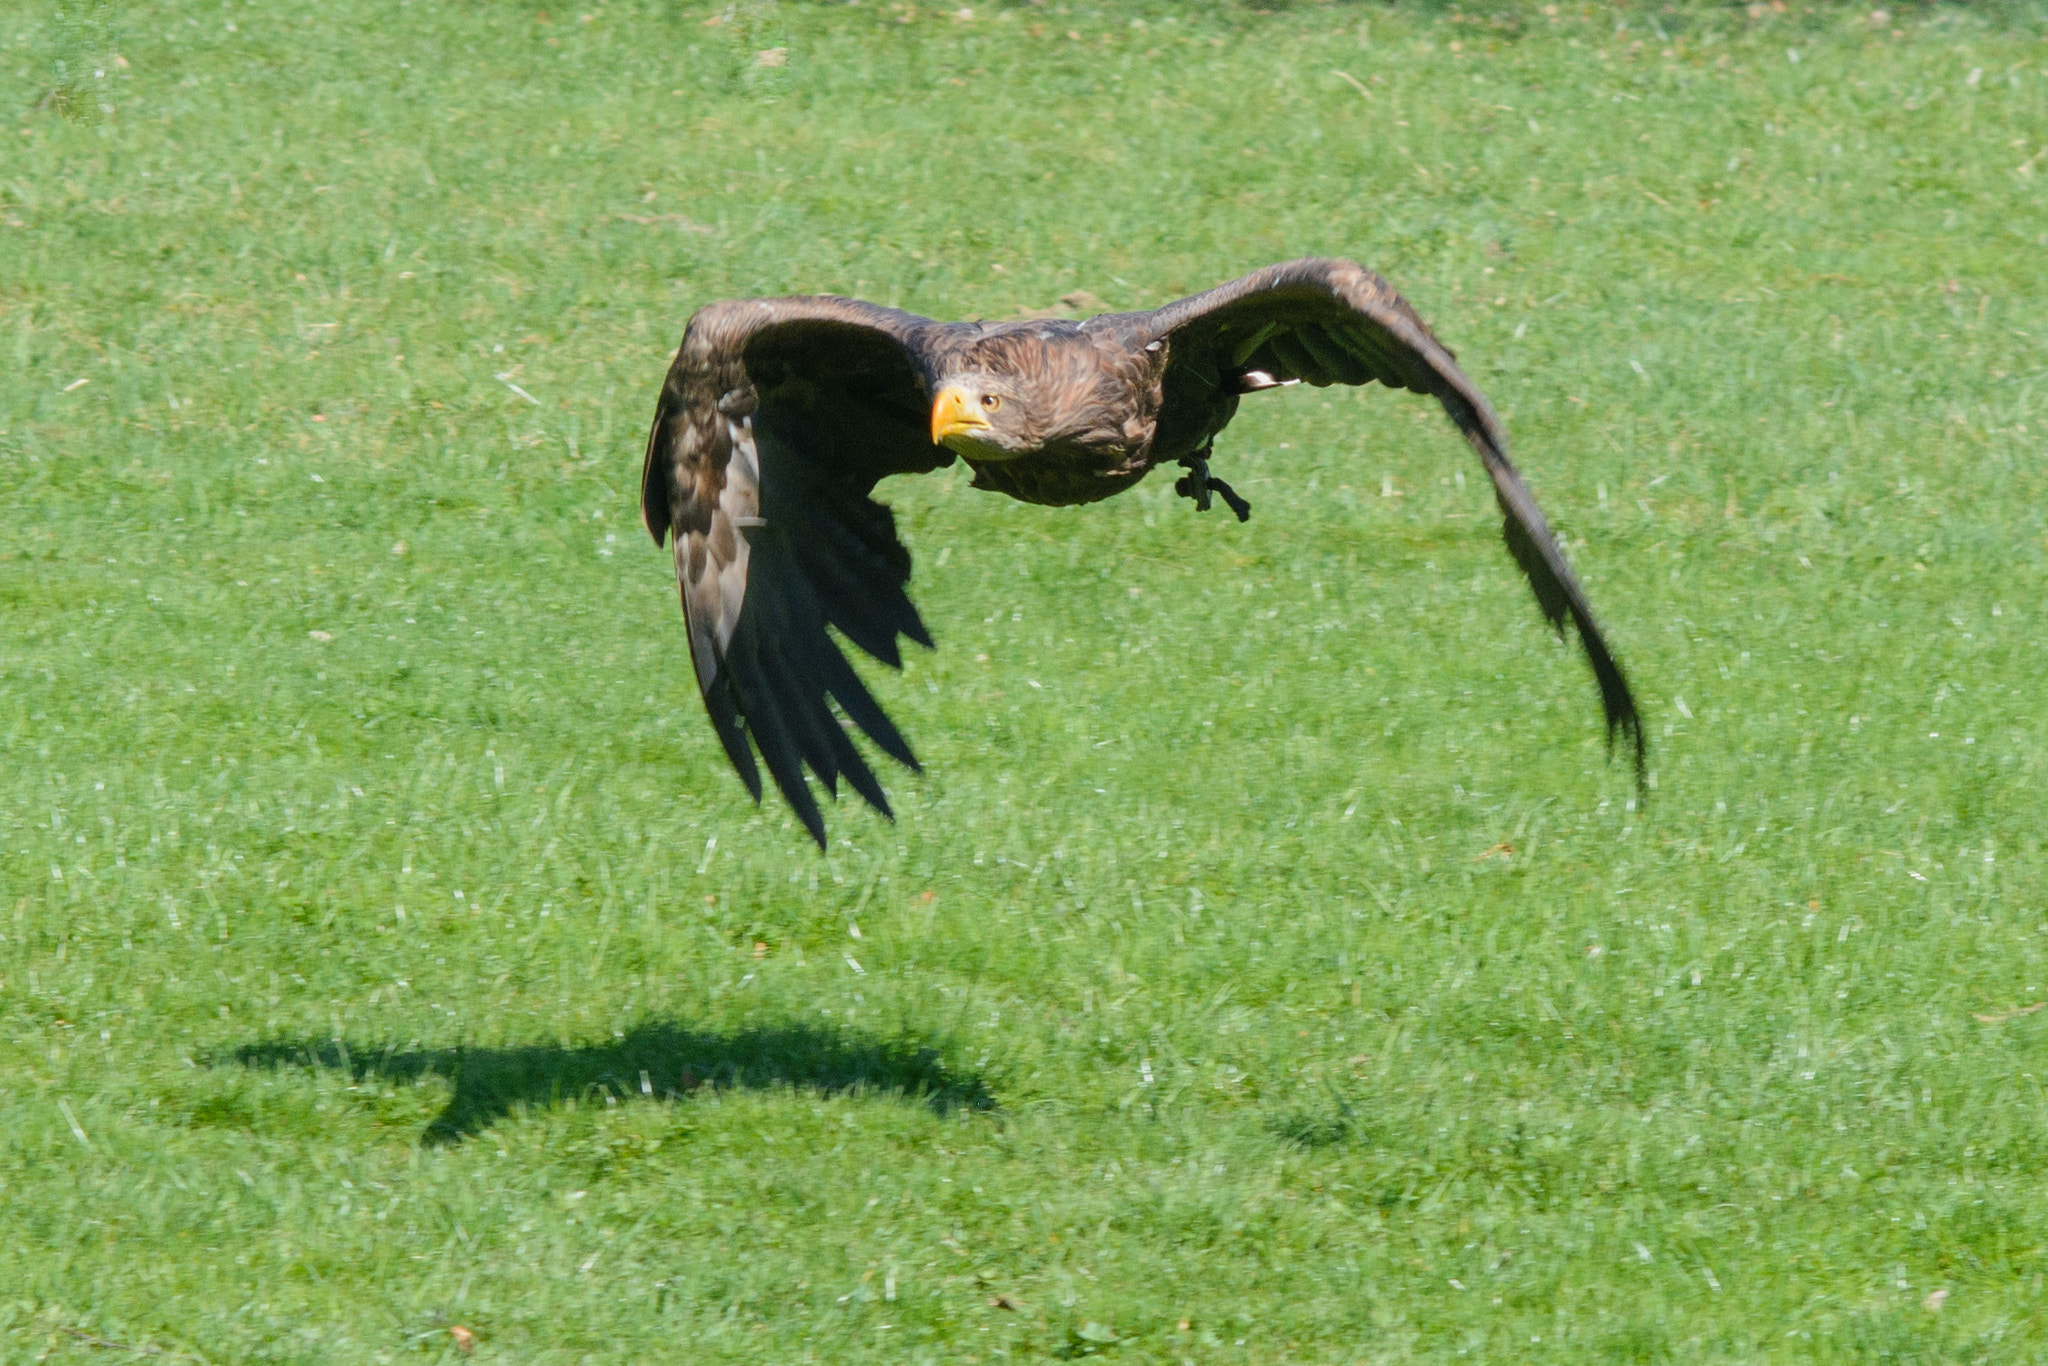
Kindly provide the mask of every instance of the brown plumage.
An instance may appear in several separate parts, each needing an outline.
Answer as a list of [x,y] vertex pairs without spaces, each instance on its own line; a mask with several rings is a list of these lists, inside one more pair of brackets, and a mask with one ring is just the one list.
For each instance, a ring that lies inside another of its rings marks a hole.
[[807,766],[835,795],[839,776],[886,815],[888,800],[830,704],[890,755],[916,769],[914,754],[841,653],[827,626],[892,667],[901,667],[897,636],[933,643],[906,591],[911,566],[888,509],[868,496],[883,476],[930,471],[966,458],[977,486],[1053,507],[1092,502],[1129,488],[1160,463],[1188,466],[1177,487],[1205,510],[1216,493],[1244,520],[1249,508],[1206,467],[1213,441],[1234,415],[1241,394],[1289,384],[1378,383],[1434,396],[1482,459],[1504,515],[1504,537],[1553,627],[1572,621],[1599,685],[1609,736],[1627,735],[1641,780],[1645,747],[1636,703],[1539,508],[1507,457],[1503,432],[1489,404],[1409,305],[1382,279],[1350,261],[1314,259],[1279,264],[1151,312],[1104,314],[1083,322],[943,323],[845,298],[810,296],[714,303],[694,314],[664,385],[646,451],[642,496],[644,522],[658,545],[671,535],[696,676],[717,735],[757,802],[762,788],[753,748],[822,848],[824,821],[802,770]]

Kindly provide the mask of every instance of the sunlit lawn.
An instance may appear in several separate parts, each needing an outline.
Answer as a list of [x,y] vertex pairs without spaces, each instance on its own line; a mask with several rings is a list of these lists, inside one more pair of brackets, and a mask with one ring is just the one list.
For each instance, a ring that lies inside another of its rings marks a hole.
[[[1522,10],[1494,21],[1370,8],[864,6],[153,1],[118,8],[39,1],[0,17],[0,591],[9,631],[0,660],[0,1357],[329,1360],[970,1362],[1098,1353],[1123,1361],[2037,1361],[2048,1351],[2048,1010],[2042,631],[2048,508],[2048,43],[2034,11]],[[1495,398],[1646,706],[1655,783],[1644,805],[1604,750],[1590,675],[1543,630],[1456,433],[1413,395],[1300,390],[1248,400],[1217,466],[1255,505],[1248,526],[1174,498],[1169,478],[1085,510],[1026,508],[942,474],[885,488],[919,562],[915,590],[940,647],[876,682],[929,768],[889,776],[898,824],[841,802],[820,858],[777,797],[754,809],[700,713],[667,560],[637,527],[639,450],[661,372],[693,306],[736,294],[836,290],[943,316],[1014,316],[1076,290],[1147,307],[1280,257],[1352,254],[1396,280]]]

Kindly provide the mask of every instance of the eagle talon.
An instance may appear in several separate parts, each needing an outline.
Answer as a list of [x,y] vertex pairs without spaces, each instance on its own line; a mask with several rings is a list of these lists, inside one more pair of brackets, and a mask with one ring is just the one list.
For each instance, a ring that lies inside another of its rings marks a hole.
[[1210,475],[1206,457],[1197,455],[1183,458],[1181,462],[1190,472],[1176,481],[1175,492],[1194,501],[1199,512],[1207,512],[1212,508],[1211,493],[1220,495],[1241,523],[1249,521],[1250,505],[1225,482]]
[[1239,495],[1226,483],[1219,479],[1210,478],[1208,482],[1209,488],[1222,497],[1241,523],[1248,522],[1251,510],[1249,502]]

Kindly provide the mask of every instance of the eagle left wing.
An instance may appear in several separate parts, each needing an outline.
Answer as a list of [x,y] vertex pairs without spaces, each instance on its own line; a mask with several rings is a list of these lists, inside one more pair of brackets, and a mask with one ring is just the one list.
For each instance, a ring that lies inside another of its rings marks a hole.
[[1524,572],[1547,619],[1561,633],[1569,617],[1599,685],[1610,743],[1618,731],[1631,738],[1638,781],[1645,774],[1646,756],[1641,718],[1624,674],[1607,645],[1582,589],[1529,489],[1508,458],[1504,431],[1489,403],[1415,311],[1385,280],[1351,261],[1307,259],[1275,265],[1147,314],[1118,317],[1137,342],[1169,348],[1156,443],[1171,451],[1201,451],[1234,413],[1238,395],[1301,380],[1317,386],[1374,382],[1434,396],[1477,453],[1493,483],[1508,549]]
[[880,477],[949,465],[955,456],[929,440],[921,349],[926,332],[940,327],[908,314],[829,296],[711,304],[693,316],[664,386],[647,444],[642,487],[643,520],[658,545],[673,535],[677,575],[699,690],[727,755],[757,801],[763,791],[754,749],[820,848],[826,844],[822,814],[803,774],[806,766],[835,794],[840,775],[884,815],[892,814],[881,786],[834,713],[833,703],[882,750],[915,770],[914,753],[841,652],[828,626],[891,667],[900,667],[899,635],[930,647],[932,641],[906,591],[911,565],[888,508],[868,496]]

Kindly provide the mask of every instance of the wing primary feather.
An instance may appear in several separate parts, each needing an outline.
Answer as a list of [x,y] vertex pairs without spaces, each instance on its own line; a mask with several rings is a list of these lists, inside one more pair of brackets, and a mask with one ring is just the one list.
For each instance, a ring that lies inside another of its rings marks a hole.
[[1491,426],[1473,405],[1453,390],[1440,389],[1438,396],[1448,414],[1480,456],[1493,483],[1504,518],[1504,540],[1526,576],[1544,614],[1561,635],[1566,617],[1571,619],[1600,689],[1610,748],[1619,733],[1630,740],[1638,788],[1647,784],[1647,750],[1640,715],[1623,672],[1606,644],[1590,606],[1532,494],[1504,452]]
[[761,777],[748,737],[748,733],[732,693],[730,671],[722,665],[719,678],[702,694],[716,734],[729,759],[756,803],[761,801],[763,793]]
[[1526,574],[1544,617],[1562,639],[1570,612],[1569,597],[1544,560],[1541,550],[1508,501],[1497,492],[1497,502],[1503,514],[1503,535],[1512,556]]
[[[837,769],[834,739],[842,739],[825,700],[825,690],[812,663],[817,654],[833,648],[814,599],[800,576],[791,576],[792,582],[773,584],[773,590],[763,594],[765,649],[761,649],[761,688],[779,711],[799,756],[807,763],[832,795],[837,796]],[[762,557],[764,566],[776,563],[770,557]]]
[[907,616],[898,622],[898,630],[909,639],[927,649],[936,649],[935,642],[922,620],[914,605],[905,595],[904,604]]
[[775,783],[821,850],[827,847],[824,824],[819,806],[804,777],[802,759],[769,681],[770,673],[752,648],[742,677],[750,720],[749,730]]
[[795,694],[789,688],[789,679],[779,700],[784,712],[794,718],[800,752],[829,795],[836,798],[841,770],[838,760],[839,742],[843,742],[844,736],[822,699],[822,695]]
[[1291,375],[1307,380],[1312,384],[1327,383],[1328,378],[1306,349],[1291,332],[1282,332],[1271,338],[1266,345]]
[[1280,329],[1280,323],[1276,320],[1268,320],[1248,337],[1238,343],[1231,353],[1231,363],[1235,366],[1243,366],[1265,341]]
[[841,770],[851,787],[882,815],[893,821],[894,812],[877,778],[843,730],[834,720],[831,729],[833,747]]
[[789,725],[796,750],[831,796],[837,797],[839,771],[833,739],[836,726],[825,703],[822,688],[815,687],[803,668],[785,655],[778,661],[770,678],[770,686],[777,708]]
[[904,738],[842,654],[834,646],[829,656],[821,653],[817,660],[821,681],[850,719],[856,724],[886,753],[914,771],[921,771],[921,767]]
[[1305,325],[1296,329],[1294,337],[1309,353],[1325,372],[1345,384],[1360,384],[1371,376],[1365,364],[1325,333],[1324,329],[1311,325]]
[[1400,370],[1393,364],[1392,353],[1385,343],[1384,335],[1360,326],[1346,326],[1339,329],[1342,339],[1353,352],[1361,356],[1368,368],[1371,378],[1390,388],[1403,388]]
[[[800,625],[789,614],[804,614],[801,589],[780,600],[782,610],[763,618],[762,628],[775,642],[804,642],[801,658],[776,645],[753,640],[755,667],[746,670],[749,710],[759,718],[753,732],[776,782],[822,847],[822,818],[800,768],[806,764],[834,796],[840,775],[882,815],[894,820],[893,809],[874,774],[832,714],[824,698],[859,688],[859,682],[815,615]],[[869,697],[866,709],[886,750],[907,754],[909,749]]]
[[797,547],[807,577],[816,588],[830,621],[865,651],[893,667],[901,668],[901,656],[893,637],[899,633],[930,649],[934,642],[904,588],[909,576],[908,556],[879,556],[856,530],[827,518],[818,536],[804,538]]
[[[825,698],[860,689],[859,681],[818,618],[813,617],[798,630],[786,619],[778,623],[782,641],[802,643],[803,658],[794,658],[787,650],[776,650],[768,678],[775,708],[791,725],[799,752],[832,794],[837,795],[837,777],[844,775],[852,787],[882,814],[893,819],[893,811],[874,774],[833,715]],[[869,696],[867,709],[899,751],[908,749]],[[801,594],[792,592],[784,609],[800,605]]]
[[[901,668],[901,654],[895,639],[899,632],[918,640],[924,630],[901,587],[879,582],[876,575],[858,573],[814,543],[798,550],[806,577],[814,586],[825,617],[863,651],[894,668]],[[928,636],[919,643],[929,644]]]
[[830,622],[864,652],[893,669],[902,668],[902,654],[896,642],[897,623],[877,617],[874,602],[860,598],[858,589],[828,580],[818,584],[822,605]]
[[[858,508],[877,507],[862,498],[862,504],[822,503],[829,511],[808,521],[802,534],[773,533],[755,538],[745,635],[748,651],[736,688],[767,769],[816,842],[825,847],[822,812],[802,772],[806,765],[834,796],[840,775],[879,812],[893,820],[893,809],[879,782],[831,711],[828,695],[885,751],[914,770],[920,768],[906,741],[873,698],[828,633],[828,622],[873,656],[899,668],[898,631],[929,645],[929,637],[901,585],[908,572],[908,555],[893,540],[893,521],[873,517],[861,526]],[[878,532],[888,533],[887,549],[875,543]]]

